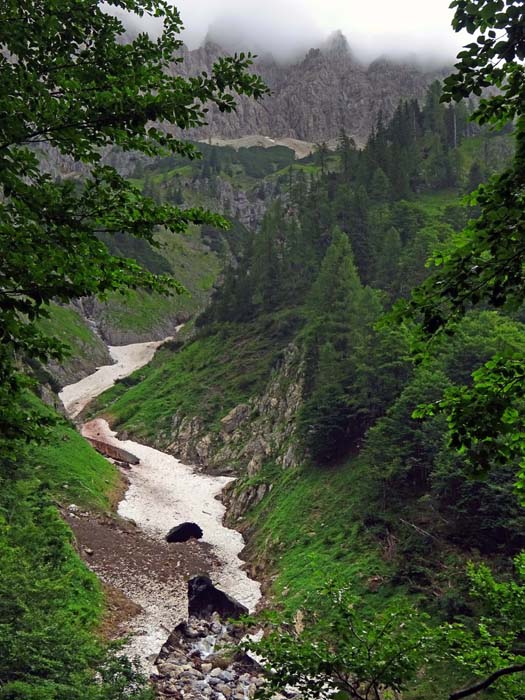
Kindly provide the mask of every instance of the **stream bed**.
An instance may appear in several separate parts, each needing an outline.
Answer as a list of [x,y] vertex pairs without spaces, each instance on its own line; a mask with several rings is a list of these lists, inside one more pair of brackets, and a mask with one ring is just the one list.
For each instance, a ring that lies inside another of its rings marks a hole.
[[[121,441],[104,420],[97,419],[81,426],[83,436],[99,439],[131,452],[141,460],[126,473],[129,484],[123,499],[118,506],[118,514],[134,523],[142,536],[157,545],[159,550],[175,552],[179,559],[173,567],[173,575],[159,579],[154,567],[142,566],[139,573],[133,563],[133,547],[129,547],[130,566],[109,572],[110,567],[97,565],[95,556],[90,565],[102,580],[118,588],[142,609],[129,624],[130,641],[124,650],[131,656],[138,656],[145,668],[150,670],[152,662],[173,627],[187,615],[186,582],[182,572],[191,568],[185,560],[195,557],[196,542],[192,540],[184,544],[168,545],[164,539],[169,529],[182,522],[189,521],[197,523],[203,531],[202,543],[207,544],[210,552],[208,572],[217,585],[252,611],[260,598],[260,584],[245,574],[239,555],[244,546],[242,535],[222,524],[225,508],[217,497],[232,478],[202,474],[190,465],[185,465],[171,455],[130,440]],[[69,416],[75,418],[91,400],[108,388],[119,378],[125,377],[149,362],[162,341],[108,348],[115,364],[100,368],[90,376],[64,388],[60,395]],[[202,556],[196,559],[201,567]]]

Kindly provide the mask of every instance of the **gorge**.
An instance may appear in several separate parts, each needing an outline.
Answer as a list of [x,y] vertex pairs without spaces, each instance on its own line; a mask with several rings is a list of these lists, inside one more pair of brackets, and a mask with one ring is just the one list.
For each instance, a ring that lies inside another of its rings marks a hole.
[[[259,585],[247,576],[238,555],[244,547],[242,537],[234,531],[223,526],[224,507],[217,499],[230,478],[206,476],[183,464],[171,456],[130,440],[118,440],[106,421],[99,419],[82,424],[81,429],[83,435],[123,449],[138,457],[140,462],[126,472],[127,487],[122,501],[118,504],[117,511],[120,516],[133,521],[140,533],[148,537],[160,547],[169,528],[178,522],[197,521],[203,529],[203,542],[211,545],[213,557],[201,555],[202,565],[210,567],[200,573],[211,573],[221,588],[253,610],[260,596]],[[125,652],[139,659],[148,671],[152,660],[156,659],[168,633],[187,616],[187,580],[175,575],[162,587],[155,575],[148,579],[148,566],[143,569],[140,578],[133,578],[134,567],[128,560],[125,575],[116,577],[98,564],[97,552],[92,550],[88,539],[83,543],[90,551],[87,561],[102,580],[116,587],[142,610],[131,622],[130,641],[126,643]],[[162,341],[108,348],[115,364],[100,368],[93,374],[75,384],[64,387],[60,395],[69,414],[74,417],[87,406],[89,402],[116,380],[127,376],[148,362]],[[178,552],[180,557],[190,556],[181,547]],[[128,554],[132,559],[135,553],[132,549]],[[185,570],[189,566],[183,562],[182,566]]]
[[[457,700],[467,696],[511,700],[524,696],[525,502],[523,390],[525,339],[523,254],[525,11],[518,0],[457,0],[453,28],[481,34],[459,54],[453,73],[383,58],[362,65],[341,33],[287,63],[226,52],[208,40],[192,52],[180,42],[181,18],[169,1],[116,1],[111,13],[96,0],[30,0],[0,8],[0,249],[0,700],[237,700],[299,698],[303,700]],[[158,36],[126,31],[120,9],[160,25]],[[247,622],[228,621],[248,611],[256,615]]]

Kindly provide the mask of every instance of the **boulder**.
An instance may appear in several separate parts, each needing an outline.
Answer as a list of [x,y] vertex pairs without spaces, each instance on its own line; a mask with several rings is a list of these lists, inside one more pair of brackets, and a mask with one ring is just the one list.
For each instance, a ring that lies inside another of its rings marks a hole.
[[227,594],[215,587],[209,577],[205,575],[201,575],[191,578],[188,582],[188,613],[190,617],[205,618],[210,618],[215,611],[222,619],[233,618],[238,618],[248,613],[248,609],[243,605]]
[[190,522],[185,522],[171,529],[165,537],[166,541],[170,543],[180,542],[184,542],[192,538],[200,539],[203,535],[203,531],[197,524]]

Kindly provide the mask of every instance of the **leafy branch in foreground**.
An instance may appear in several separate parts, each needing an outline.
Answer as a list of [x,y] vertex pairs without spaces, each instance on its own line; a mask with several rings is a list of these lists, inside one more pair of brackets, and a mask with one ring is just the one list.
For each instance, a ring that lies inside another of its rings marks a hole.
[[[525,388],[525,365],[521,357],[495,356],[473,373],[471,385],[446,387],[442,399],[434,403],[420,406],[412,416],[416,418],[425,418],[435,415],[438,411],[446,413],[449,430],[449,441],[451,447],[467,457],[466,463],[473,477],[483,477],[493,467],[516,463],[520,465],[515,489],[521,501],[525,503],[525,416],[524,412]],[[489,415],[491,420],[479,420]]]
[[246,649],[256,652],[264,658],[268,674],[268,681],[260,697],[270,698],[274,692],[292,686],[300,691],[304,698],[313,700],[322,697],[334,697],[333,692],[342,692],[341,697],[349,697],[356,700],[375,700],[388,691],[401,692],[426,662],[433,645],[433,635],[424,614],[416,612],[412,606],[393,601],[383,610],[375,612],[366,609],[360,601],[346,589],[331,583],[318,592],[315,601],[315,611],[309,611],[284,627],[282,621],[270,622],[270,632],[259,642],[246,642]]
[[[150,156],[169,153],[198,157],[195,147],[170,134],[165,127],[170,124],[182,130],[204,124],[209,104],[224,112],[235,110],[235,95],[247,95],[259,100],[267,91],[260,78],[247,72],[253,60],[250,54],[219,58],[209,74],[186,78],[176,74],[182,24],[177,10],[167,0],[109,0],[109,9],[153,17],[162,24],[162,32],[156,40],[143,33],[128,42],[121,19],[102,10],[98,1],[7,0],[0,7],[0,234],[2,261],[0,274],[0,439],[37,437],[39,418],[21,402],[22,391],[29,381],[20,369],[25,356],[45,361],[63,356],[65,347],[42,332],[35,322],[46,315],[50,300],[66,302],[73,298],[139,287],[164,293],[181,292],[182,286],[167,276],[154,276],[130,260],[112,256],[98,236],[123,232],[155,244],[154,233],[159,226],[180,233],[191,223],[227,227],[227,221],[204,210],[156,204],[109,167],[100,164],[104,149],[115,146],[124,151],[134,150]],[[37,150],[44,147],[81,164],[82,181],[57,182],[44,170]]]
[[525,678],[522,674],[525,669],[525,649],[523,645],[523,632],[525,628],[525,553],[515,557],[515,578],[508,581],[497,581],[488,567],[484,564],[477,565],[469,564],[468,575],[471,585],[471,594],[482,608],[482,615],[474,628],[457,623],[443,627],[443,638],[451,658],[466,671],[480,680],[450,694],[449,700],[458,700],[490,687],[497,683],[498,697],[504,700],[513,700],[518,697],[522,697],[525,690]]
[[312,700],[331,697],[350,698],[354,700],[375,700],[405,691],[432,677],[438,665],[444,663],[449,673],[475,679],[461,689],[451,692],[442,687],[442,697],[459,700],[496,684],[500,700],[513,700],[525,693],[525,649],[523,643],[525,624],[525,553],[515,557],[515,577],[500,582],[485,564],[468,564],[467,574],[470,584],[470,596],[480,613],[479,619],[432,625],[428,615],[417,612],[414,602],[391,600],[381,609],[374,611],[340,584],[329,583],[291,619],[282,619],[274,614],[266,620],[266,633],[262,641],[243,641],[244,648],[261,656],[267,672],[267,682],[258,696],[266,699],[290,686],[300,691],[304,698]]
[[[520,0],[454,0],[451,5],[455,10],[453,28],[477,34],[476,41],[469,44],[459,54],[455,73],[445,80],[444,101],[458,101],[472,94],[482,96],[472,118],[479,123],[500,127],[509,123],[514,123],[516,148],[511,166],[472,193],[471,202],[479,208],[479,217],[470,223],[446,251],[436,254],[430,262],[433,272],[413,293],[409,301],[399,303],[390,317],[396,321],[416,320],[425,340],[454,331],[454,324],[475,305],[482,304],[514,311],[521,307],[525,298],[525,74],[525,7]],[[453,446],[466,454],[475,472],[484,472],[491,466],[516,458],[525,464],[525,443],[523,426],[520,417],[522,394],[520,379],[525,373],[525,363],[518,356],[497,356],[483,368],[473,374],[473,387],[458,387],[447,390],[443,401],[436,404],[432,410],[443,410],[447,416]],[[519,475],[518,491],[523,491],[524,475]]]

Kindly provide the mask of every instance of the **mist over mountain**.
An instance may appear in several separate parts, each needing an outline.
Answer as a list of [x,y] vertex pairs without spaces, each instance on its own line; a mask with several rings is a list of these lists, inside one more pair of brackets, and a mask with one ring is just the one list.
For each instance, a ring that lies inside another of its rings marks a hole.
[[[182,0],[176,3],[185,26],[180,36],[185,42],[182,52],[184,63],[173,65],[173,74],[192,75],[209,70],[218,56],[241,51],[250,51],[257,54],[254,70],[262,76],[273,93],[258,103],[241,97],[236,114],[222,114],[215,109],[210,110],[206,127],[185,132],[192,138],[203,139],[213,137],[232,139],[253,135],[260,135],[276,139],[289,138],[312,142],[329,141],[337,137],[343,128],[360,146],[365,142],[380,113],[388,120],[401,99],[422,99],[429,83],[450,73],[454,55],[463,38],[455,36],[450,27],[448,10],[439,0],[429,0],[424,7],[407,0],[394,12],[390,4],[374,3],[374,11],[358,3],[327,0],[322,9],[318,1],[270,0],[263,5],[247,2],[205,0],[197,5]],[[125,14],[122,18],[131,35],[143,30],[153,35],[161,29],[156,19]],[[378,32],[375,13],[382,13],[382,34]],[[332,29],[337,21],[345,29]]]
[[[320,47],[335,31],[341,31],[347,38],[359,60],[368,64],[383,55],[396,60],[440,64],[452,61],[466,37],[451,30],[452,12],[444,0],[427,0],[423,3],[413,0],[404,0],[400,3],[378,0],[372,3],[364,3],[360,0],[268,0],[264,3],[257,3],[252,0],[199,0],[198,4],[191,0],[176,0],[175,4],[179,11],[184,25],[182,39],[192,49],[201,47],[209,40],[231,51],[250,50],[262,56],[270,54],[278,63],[297,62],[311,47]],[[137,30],[157,33],[161,26],[153,18],[128,16],[126,22]]]
[[[380,57],[367,65],[357,58],[342,32],[336,32],[318,48],[311,48],[297,60],[283,64],[267,54],[256,58],[254,70],[261,75],[273,93],[259,103],[243,98],[239,100],[237,113],[224,115],[217,110],[209,110],[207,127],[189,131],[192,138],[203,139],[211,137],[234,138],[255,134],[276,138],[292,138],[312,142],[319,142],[336,138],[343,129],[361,145],[365,142],[380,113],[386,118],[390,117],[401,99],[422,99],[429,84],[437,78],[441,78],[450,72],[449,67],[427,67]],[[208,70],[218,56],[227,53],[227,49],[212,41],[207,41],[202,47],[191,50],[185,47],[182,52],[184,62],[173,66],[174,74],[194,75],[204,70]]]

